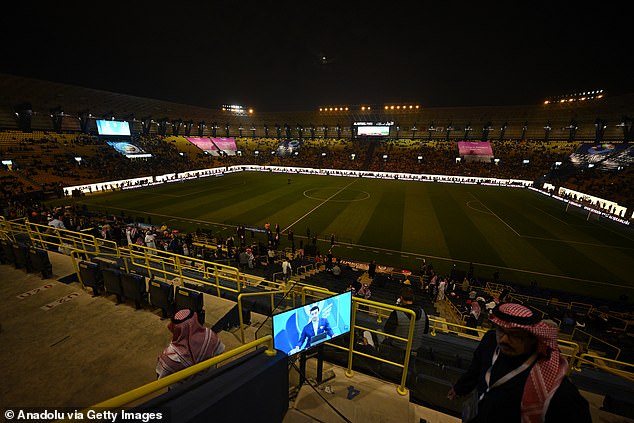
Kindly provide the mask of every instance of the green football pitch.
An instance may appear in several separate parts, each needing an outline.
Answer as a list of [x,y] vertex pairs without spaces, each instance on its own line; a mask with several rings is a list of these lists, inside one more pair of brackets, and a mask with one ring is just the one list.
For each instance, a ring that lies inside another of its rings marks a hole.
[[309,242],[307,232],[318,237],[318,247],[323,254],[330,248],[330,238],[333,233],[337,241],[332,251],[337,257],[367,262],[374,258],[380,264],[417,271],[423,258],[441,273],[448,273],[453,265],[465,272],[472,262],[475,278],[492,281],[494,272],[498,272],[500,281],[565,291],[613,301],[626,294],[631,302],[634,297],[634,229],[602,218],[598,219],[577,208],[527,189],[408,181],[309,175],[290,175],[273,173],[241,172],[221,176],[82,197],[78,202],[86,204],[90,210],[105,210],[110,214],[150,218],[153,225],[165,224],[183,231],[193,231],[199,228],[227,236],[234,233],[237,225],[262,227],[267,223],[280,225],[283,246],[290,246],[286,236],[289,229],[293,229],[296,244]]

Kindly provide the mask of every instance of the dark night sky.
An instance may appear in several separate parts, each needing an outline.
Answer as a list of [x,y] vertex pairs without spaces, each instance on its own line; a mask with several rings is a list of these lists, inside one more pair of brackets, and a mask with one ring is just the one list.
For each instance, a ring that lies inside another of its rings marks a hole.
[[417,103],[424,107],[535,104],[550,96],[602,88],[610,95],[634,92],[632,7],[598,1],[587,7],[574,2],[506,2],[501,10],[500,3],[478,2],[355,2],[340,1],[258,2],[177,2],[166,3],[130,1],[126,2],[48,2],[42,4],[14,1],[0,17],[4,42],[0,72],[67,83],[116,92],[209,107],[233,102],[264,111],[309,111],[323,105],[379,104],[396,102]]

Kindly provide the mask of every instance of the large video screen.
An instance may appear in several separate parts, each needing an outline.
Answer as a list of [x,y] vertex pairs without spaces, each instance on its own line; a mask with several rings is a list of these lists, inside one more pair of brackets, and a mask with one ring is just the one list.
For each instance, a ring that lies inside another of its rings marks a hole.
[[389,136],[390,126],[357,126],[357,136],[383,136],[381,137]]
[[112,147],[118,152],[124,155],[128,158],[144,158],[151,157],[151,154],[145,152],[144,150],[137,146],[128,142],[118,141],[107,141],[106,143]]
[[472,155],[479,156],[493,156],[492,145],[488,142],[469,142],[466,141],[462,142],[458,142],[459,156],[468,156]]
[[110,136],[129,136],[131,135],[128,121],[102,120],[96,120],[97,129],[99,135]]
[[627,143],[584,143],[579,146],[575,152],[570,155],[570,160],[572,164],[576,166],[587,167],[591,165],[597,169],[606,170],[618,170],[634,164],[634,149],[632,145]]
[[352,296],[351,291],[340,294],[273,315],[272,320],[274,347],[288,355],[293,355],[326,341],[350,332]]

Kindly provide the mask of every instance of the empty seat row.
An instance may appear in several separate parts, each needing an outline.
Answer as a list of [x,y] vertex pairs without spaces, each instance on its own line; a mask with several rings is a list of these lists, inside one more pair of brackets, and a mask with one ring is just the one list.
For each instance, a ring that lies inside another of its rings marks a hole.
[[0,258],[3,263],[12,265],[17,269],[23,269],[29,273],[40,273],[43,279],[51,278],[53,276],[52,267],[48,254],[46,250],[20,243],[15,243],[9,240],[1,240],[1,251]]
[[130,300],[134,301],[136,309],[141,309],[145,303],[161,309],[164,318],[172,316],[175,311],[186,308],[196,311],[202,324],[205,318],[203,293],[198,291],[179,286],[175,286],[168,282],[158,280],[151,278],[146,283],[146,277],[142,275],[128,272],[110,267],[100,267],[97,263],[86,261],[80,261],[79,266],[82,283],[93,290],[95,296],[100,295],[101,290],[108,295],[116,295],[117,304]]

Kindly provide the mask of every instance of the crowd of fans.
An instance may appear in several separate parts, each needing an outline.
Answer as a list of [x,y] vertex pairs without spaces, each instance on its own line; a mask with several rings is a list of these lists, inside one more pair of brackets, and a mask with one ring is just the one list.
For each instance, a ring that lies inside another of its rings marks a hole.
[[[0,151],[3,159],[12,159],[12,166],[3,165],[2,173],[17,175],[17,190],[59,193],[61,186],[122,179],[233,165],[250,164],[309,167],[324,169],[343,169],[523,179],[535,181],[552,171],[555,162],[564,162],[577,147],[577,143],[564,141],[490,140],[497,162],[457,160],[459,156],[455,141],[401,139],[386,141],[326,138],[300,140],[300,147],[291,154],[281,154],[277,152],[280,140],[276,138],[240,138],[236,140],[238,152],[207,154],[201,151],[183,148],[187,143],[184,137],[150,135],[146,136],[135,135],[130,141],[152,156],[138,159],[129,159],[97,137],[84,134],[60,134],[41,132],[28,133],[12,132],[9,137],[4,136]],[[608,200],[628,202],[632,195],[628,196],[632,171],[626,168],[617,179],[602,172],[579,171],[560,179],[556,182]]]

